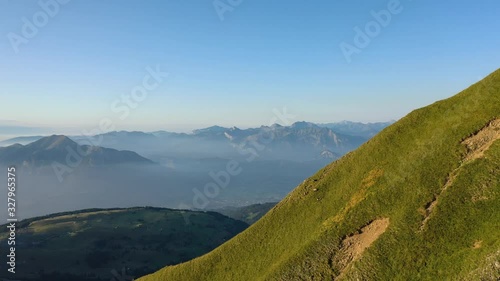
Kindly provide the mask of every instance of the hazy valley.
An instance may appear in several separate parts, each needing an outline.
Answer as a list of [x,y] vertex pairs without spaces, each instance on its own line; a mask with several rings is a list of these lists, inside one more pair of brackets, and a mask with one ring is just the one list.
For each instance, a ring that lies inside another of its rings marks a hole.
[[[242,130],[235,128],[212,127],[195,131],[191,134],[160,132],[149,133],[137,132],[112,132],[91,137],[75,136],[26,137],[4,141],[1,145],[12,144],[0,149],[0,165],[17,165],[21,181],[18,195],[23,198],[23,206],[18,215],[24,218],[77,209],[146,206],[166,207],[181,209],[211,209],[242,206],[258,203],[279,201],[295,186],[328,163],[361,145],[375,132],[385,127],[388,123],[365,124],[349,122],[338,123],[336,128],[352,135],[337,133],[329,128],[307,122],[298,122],[288,127],[278,125]],[[228,174],[227,165],[235,165],[235,174]],[[16,141],[23,143],[10,144]]]

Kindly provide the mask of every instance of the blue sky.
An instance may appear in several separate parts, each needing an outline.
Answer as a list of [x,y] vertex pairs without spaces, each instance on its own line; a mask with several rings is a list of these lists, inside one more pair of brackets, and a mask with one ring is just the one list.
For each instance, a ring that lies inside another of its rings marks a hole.
[[[0,121],[1,135],[13,134],[7,127],[28,127],[36,132],[75,133],[85,128],[95,128],[104,117],[111,121],[116,129],[151,131],[161,129],[181,131],[212,125],[251,127],[269,123],[273,118],[273,109],[286,107],[299,120],[326,122],[345,120],[368,122],[398,119],[412,110],[452,95],[500,67],[500,4],[499,0],[465,1],[399,0],[348,1],[344,0],[244,0],[224,13],[222,21],[211,0],[116,1],[74,0],[58,5],[59,9],[43,23],[44,10],[38,1],[0,0]],[[170,74],[124,117],[112,109],[112,103],[141,85],[148,74],[147,67],[158,68]],[[355,26],[363,30],[374,18],[372,12],[389,11],[388,6],[397,4],[399,13],[391,13],[391,19],[369,38],[369,43],[347,60],[340,47],[342,42],[355,47]],[[37,19],[40,27],[30,39],[23,35],[24,17],[33,25]],[[12,42],[13,34],[25,40]],[[229,0],[216,0],[229,5]],[[41,0],[43,4],[57,0]]]

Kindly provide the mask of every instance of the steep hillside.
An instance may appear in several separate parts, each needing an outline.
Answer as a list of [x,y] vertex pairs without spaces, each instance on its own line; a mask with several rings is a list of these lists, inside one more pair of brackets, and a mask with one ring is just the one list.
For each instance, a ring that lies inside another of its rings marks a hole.
[[140,279],[141,281],[156,280],[362,280],[495,280],[500,277],[500,144],[499,138],[500,98],[500,69],[456,96],[414,111],[382,132],[359,148],[326,167],[300,185],[266,215],[248,229],[210,253],[187,263],[170,267]]

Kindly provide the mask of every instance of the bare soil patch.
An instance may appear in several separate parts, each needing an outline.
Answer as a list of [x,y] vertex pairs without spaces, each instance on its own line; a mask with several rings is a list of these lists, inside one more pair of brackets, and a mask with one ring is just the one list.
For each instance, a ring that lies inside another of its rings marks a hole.
[[474,135],[468,138],[461,143],[467,147],[467,152],[465,156],[464,161],[465,162],[484,157],[484,152],[488,150],[493,143],[500,138],[500,119],[495,119],[489,123],[489,124]]
[[336,265],[341,269],[341,273],[338,277],[338,279],[341,279],[343,275],[353,262],[361,258],[365,250],[383,234],[387,229],[389,225],[389,218],[381,218],[373,221],[369,224],[361,229],[358,233],[352,235],[343,240],[341,247],[335,259],[336,261]]
[[500,117],[491,121],[483,128],[473,135],[462,141],[462,144],[466,146],[467,151],[462,160],[460,166],[449,174],[446,182],[439,194],[433,201],[429,203],[425,211],[425,215],[420,228],[421,232],[424,229],[436,205],[441,194],[447,190],[454,182],[462,167],[469,162],[484,157],[484,153],[489,149],[494,142],[500,139]]

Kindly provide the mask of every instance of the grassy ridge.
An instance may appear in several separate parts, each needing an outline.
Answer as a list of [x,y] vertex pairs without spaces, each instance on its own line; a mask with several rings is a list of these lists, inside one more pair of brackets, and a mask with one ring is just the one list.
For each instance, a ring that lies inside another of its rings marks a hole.
[[[228,242],[206,255],[181,265],[172,266],[140,279],[144,281],[153,280],[329,280],[340,276],[344,279],[381,280],[434,280],[457,279],[470,280],[471,276],[485,274],[493,279],[498,273],[487,271],[500,248],[499,236],[500,222],[498,216],[500,212],[499,191],[499,163],[500,145],[497,141],[487,152],[485,157],[461,166],[466,149],[461,142],[500,116],[500,70],[457,95],[413,112],[385,130],[360,148],[321,170],[298,187],[258,222]],[[343,267],[338,262],[342,241],[377,218],[389,218],[390,224],[386,231],[363,253],[361,258]],[[421,226],[427,214],[425,210],[437,197],[439,201],[422,231]],[[450,188],[442,192],[450,174],[457,169],[461,169]],[[486,193],[483,200],[472,200],[480,192]]]

